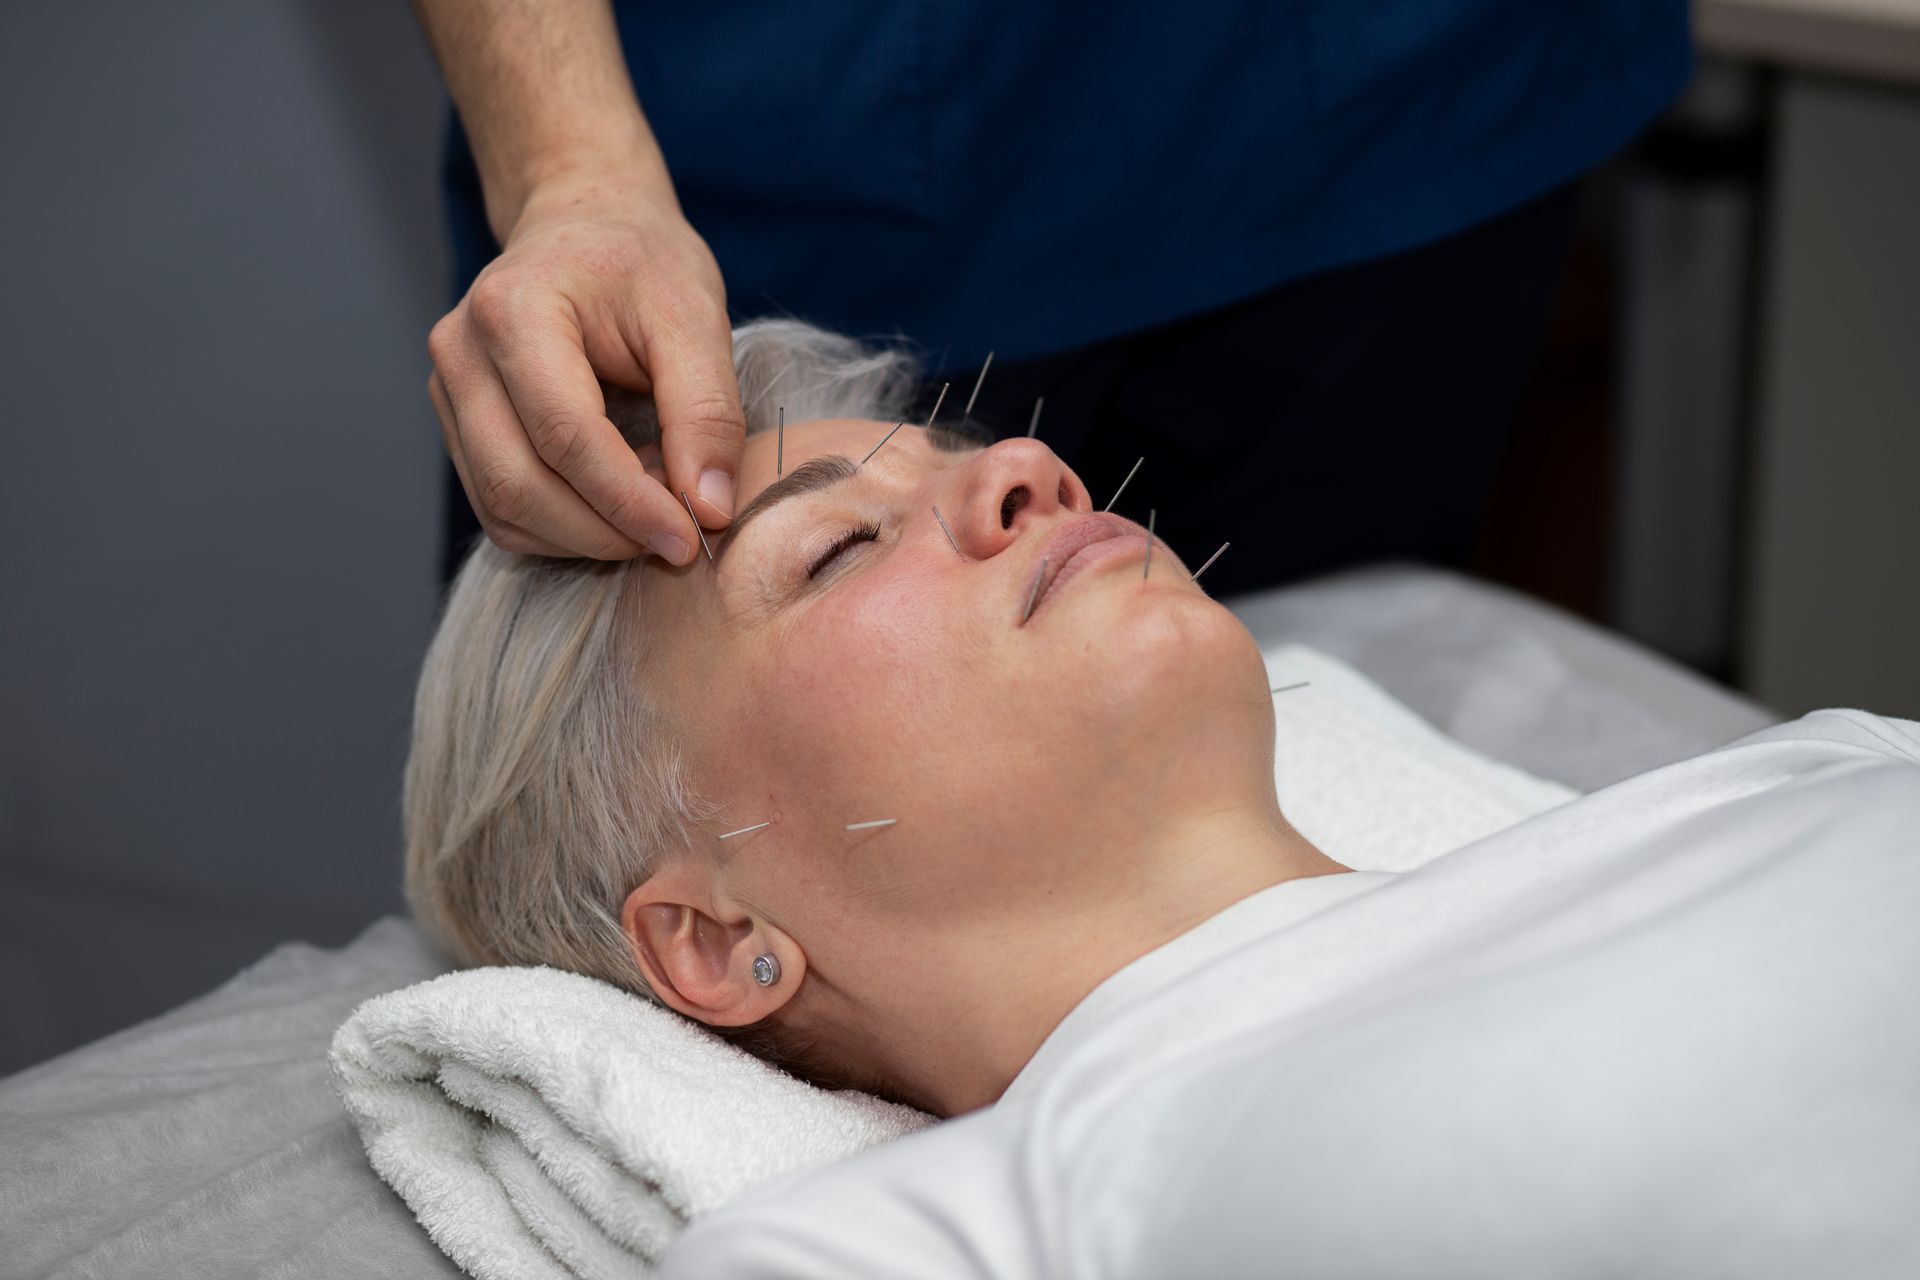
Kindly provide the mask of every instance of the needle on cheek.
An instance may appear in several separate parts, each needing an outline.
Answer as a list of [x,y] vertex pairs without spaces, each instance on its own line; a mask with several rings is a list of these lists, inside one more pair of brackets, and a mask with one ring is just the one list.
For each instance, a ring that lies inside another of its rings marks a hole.
[[1037,598],[1049,560],[1043,557],[1036,572],[1022,619],[1023,624],[1029,618],[1037,602]]
[[1202,565],[1199,570],[1193,572],[1192,579],[1197,582],[1199,578],[1214,561],[1231,545],[1230,541],[1222,544]]

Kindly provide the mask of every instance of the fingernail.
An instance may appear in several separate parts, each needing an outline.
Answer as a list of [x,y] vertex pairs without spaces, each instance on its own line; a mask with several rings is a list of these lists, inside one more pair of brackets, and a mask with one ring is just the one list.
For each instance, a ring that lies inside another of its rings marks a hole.
[[683,565],[690,558],[691,548],[684,539],[669,533],[657,533],[649,539],[648,546],[650,550],[676,566]]
[[734,493],[734,482],[732,476],[717,468],[709,468],[703,472],[697,487],[704,501],[731,517],[733,513]]

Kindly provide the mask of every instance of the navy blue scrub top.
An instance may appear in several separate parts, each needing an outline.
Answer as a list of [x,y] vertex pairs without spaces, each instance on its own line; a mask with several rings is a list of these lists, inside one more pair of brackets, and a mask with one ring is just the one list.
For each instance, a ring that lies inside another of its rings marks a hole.
[[[1423,244],[1508,210],[1588,169],[1626,141],[1683,87],[1692,63],[1686,0],[1201,0],[1190,4],[1056,0],[616,0],[617,21],[639,99],[663,151],[685,213],[716,254],[735,319],[783,312],[856,336],[906,335],[924,346],[936,367],[975,367],[991,347],[1002,361],[1045,355],[1214,309],[1304,275]],[[458,265],[467,281],[493,252],[464,141],[456,133],[449,163]]]

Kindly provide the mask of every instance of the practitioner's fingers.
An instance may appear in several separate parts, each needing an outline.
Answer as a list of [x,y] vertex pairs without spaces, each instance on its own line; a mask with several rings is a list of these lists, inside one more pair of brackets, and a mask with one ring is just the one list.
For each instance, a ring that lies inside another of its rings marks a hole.
[[[517,512],[502,517],[582,553],[609,559],[632,555],[642,546],[678,565],[691,560],[695,535],[690,517],[675,496],[647,476],[605,411],[605,404],[570,301],[546,288],[524,293],[487,289],[484,278],[469,295],[471,322],[493,378],[478,381],[476,394],[487,395],[495,386],[505,392],[496,412],[491,404],[470,430],[462,409],[462,436],[473,459],[483,455],[475,439],[485,438],[489,462],[514,460],[494,476],[516,487],[508,492],[518,500]],[[578,508],[562,501],[546,477],[556,477],[622,538],[627,550],[598,533],[582,543],[567,541],[567,529],[578,531]],[[540,468],[535,476],[524,465],[528,450]],[[460,390],[449,378],[449,388],[459,409]],[[561,525],[563,508],[570,523]]]
[[662,452],[658,443],[652,443],[643,446],[636,450],[636,454],[646,473],[664,486],[669,485]]
[[655,322],[646,336],[647,373],[652,381],[669,489],[701,500],[701,523],[713,529],[730,525],[734,513],[736,481],[746,430],[733,358],[731,329],[723,303],[695,292],[686,303],[667,312],[673,319]]
[[[640,553],[640,547],[594,510],[566,480],[551,470],[535,451],[493,366],[463,351],[454,351],[437,326],[434,339],[436,372],[451,423],[450,453],[463,468],[463,485],[488,536],[504,549],[522,553],[624,560]],[[636,474],[641,469],[628,450],[627,456]],[[640,474],[639,482],[657,489]]]
[[[439,422],[444,445],[470,506],[479,514],[481,508],[475,497],[475,488],[456,425],[451,404],[437,371],[429,374],[428,392]],[[483,519],[483,533],[499,546],[514,553],[565,557],[574,554],[506,522],[497,520],[490,530]]]

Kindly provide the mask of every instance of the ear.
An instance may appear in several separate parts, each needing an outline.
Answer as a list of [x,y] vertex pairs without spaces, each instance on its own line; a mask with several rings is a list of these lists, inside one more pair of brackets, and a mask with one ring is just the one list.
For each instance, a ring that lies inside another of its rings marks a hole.
[[[797,989],[806,964],[804,956],[788,936],[714,904],[710,874],[695,858],[670,859],[628,895],[622,906],[621,923],[636,963],[651,989],[669,1006],[690,1017],[712,1026],[739,1026],[756,1022],[782,1007]],[[773,954],[781,969],[774,985],[762,987],[752,974],[753,960],[761,954]]]

